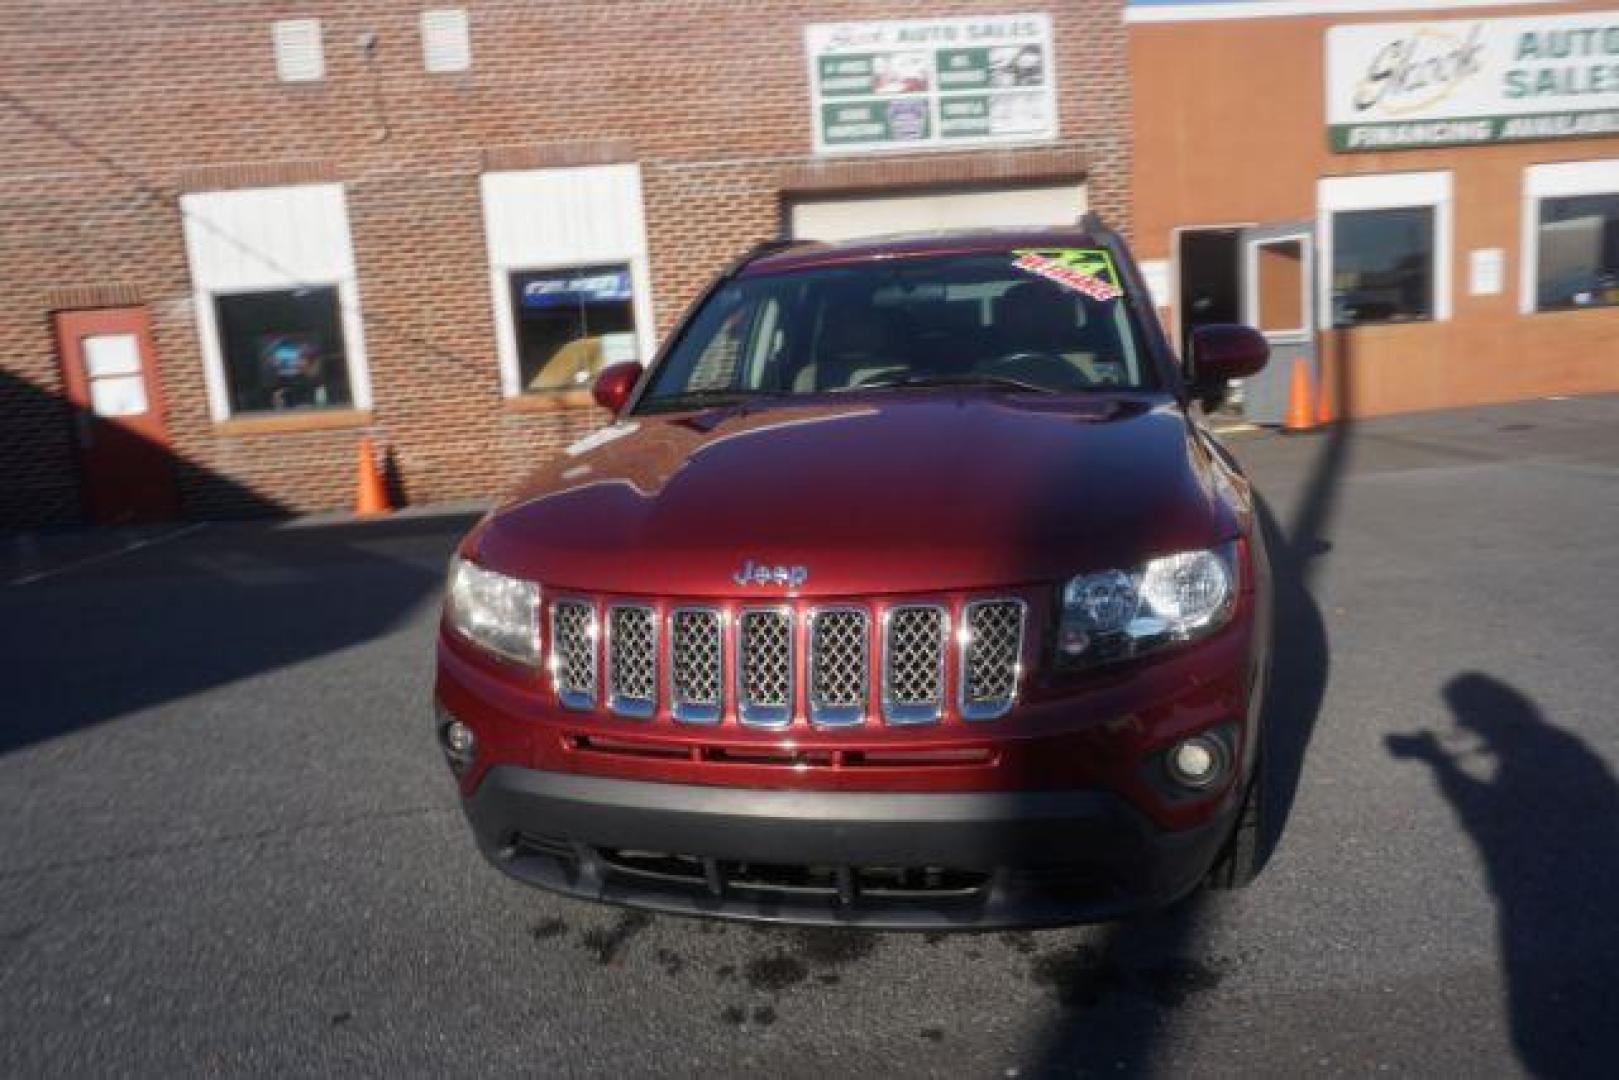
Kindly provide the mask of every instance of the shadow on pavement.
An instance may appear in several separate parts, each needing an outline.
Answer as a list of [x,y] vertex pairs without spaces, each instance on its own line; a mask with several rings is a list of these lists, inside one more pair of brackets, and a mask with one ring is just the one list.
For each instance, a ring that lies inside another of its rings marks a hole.
[[[451,544],[473,521],[473,515],[451,518],[398,518],[374,522],[288,528],[222,524],[150,549],[138,547],[153,535],[136,527],[63,529],[6,537],[0,556],[0,606],[0,755],[143,709],[341,650],[382,635],[439,587]],[[287,515],[288,508],[171,450],[148,443],[167,463],[189,506],[224,508],[237,515]],[[7,451],[4,435],[57,427],[65,436],[86,416],[68,399],[12,375],[0,372],[0,451]],[[27,491],[0,491],[0,524],[24,520],[71,520],[78,513],[32,506]],[[15,552],[48,547],[66,558],[16,557]]]
[[5,716],[0,728],[0,754],[159,705],[355,646],[385,634],[441,588],[443,564],[456,537],[474,521],[471,515],[278,529],[257,525],[217,525],[173,544],[125,555],[39,582],[0,589],[0,623],[7,660],[0,681]]
[[1483,673],[1465,673],[1451,680],[1443,690],[1458,730],[1441,738],[1430,732],[1386,737],[1387,750],[1397,758],[1424,763],[1478,850],[1497,909],[1499,945],[1507,979],[1511,1030],[1518,1057],[1527,1069],[1539,1076],[1612,1075],[1614,1055],[1619,1049],[1619,1005],[1615,1002],[1614,971],[1619,962],[1619,785],[1602,759],[1574,735],[1549,723],[1530,699],[1510,685]]
[[[1323,706],[1330,668],[1330,639],[1317,595],[1325,562],[1332,549],[1331,532],[1353,446],[1354,410],[1350,371],[1353,332],[1339,331],[1331,342],[1337,419],[1315,437],[1322,441],[1284,528],[1271,502],[1256,492],[1255,506],[1271,569],[1273,628],[1272,669],[1264,712],[1261,748],[1264,806],[1261,866],[1267,865],[1277,849],[1295,801],[1307,751]],[[1035,962],[1034,978],[1052,984],[1063,1009],[1038,1046],[1040,1075],[1099,1070],[1139,1073],[1151,1069],[1175,1010],[1196,995],[1214,990],[1226,975],[1230,961],[1208,954],[1206,935],[1212,895],[1204,888],[1170,909],[1099,929],[1093,939],[1043,956]]]
[[1339,416],[1328,428],[1307,480],[1290,513],[1285,531],[1270,501],[1262,495],[1255,500],[1271,563],[1275,627],[1263,746],[1266,832],[1261,862],[1268,864],[1280,842],[1295,802],[1306,754],[1322,707],[1331,669],[1328,631],[1318,596],[1325,564],[1332,551],[1332,525],[1341,500],[1341,483],[1350,466],[1355,431],[1353,386],[1349,376],[1352,363],[1353,333],[1341,329],[1328,338],[1331,355],[1323,369],[1332,373]]

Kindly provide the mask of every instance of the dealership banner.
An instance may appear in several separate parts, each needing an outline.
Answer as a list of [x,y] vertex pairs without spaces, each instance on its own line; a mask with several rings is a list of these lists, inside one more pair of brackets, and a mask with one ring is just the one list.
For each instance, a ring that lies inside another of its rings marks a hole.
[[1005,16],[809,25],[805,32],[813,112],[814,150],[818,153],[877,151],[1053,139],[1058,132],[1049,19],[1043,13]]
[[571,307],[586,303],[617,302],[631,300],[631,283],[629,270],[607,270],[584,274],[571,273],[526,275],[521,287],[521,300],[523,308],[538,309],[557,307]]
[[1335,26],[1327,34],[1327,110],[1331,145],[1335,150],[1353,152],[1580,137],[1619,136],[1619,14],[1619,10],[1516,18]]

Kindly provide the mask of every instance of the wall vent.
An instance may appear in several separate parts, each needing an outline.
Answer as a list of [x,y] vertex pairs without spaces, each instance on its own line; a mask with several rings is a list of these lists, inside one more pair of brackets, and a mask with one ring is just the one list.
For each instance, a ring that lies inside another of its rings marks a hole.
[[431,73],[448,73],[465,71],[470,68],[471,60],[469,22],[466,10],[461,8],[423,10],[420,21],[425,69]]
[[277,75],[281,82],[308,82],[321,80],[324,75],[324,60],[320,21],[315,19],[276,20],[272,29]]

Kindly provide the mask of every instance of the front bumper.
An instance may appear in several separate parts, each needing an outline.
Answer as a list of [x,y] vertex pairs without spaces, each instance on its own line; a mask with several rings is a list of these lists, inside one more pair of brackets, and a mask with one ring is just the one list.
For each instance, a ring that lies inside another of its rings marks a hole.
[[510,764],[490,768],[463,804],[481,848],[496,866],[520,880],[568,895],[679,914],[721,916],[748,920],[901,929],[957,929],[1055,925],[1107,920],[1171,903],[1198,886],[1233,827],[1231,808],[1193,828],[1162,830],[1116,796],[1097,791],[917,793],[786,791],[658,783],[540,771]]

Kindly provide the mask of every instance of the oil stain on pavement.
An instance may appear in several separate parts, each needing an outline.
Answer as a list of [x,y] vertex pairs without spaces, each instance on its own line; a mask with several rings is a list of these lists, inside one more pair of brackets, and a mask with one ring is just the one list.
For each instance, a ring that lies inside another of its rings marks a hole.
[[599,965],[606,966],[614,964],[629,941],[652,924],[654,918],[649,914],[639,911],[623,911],[610,926],[592,928],[581,935],[580,944],[591,953]]
[[[723,961],[705,965],[678,949],[678,943],[728,935],[735,927],[719,923],[657,918],[641,911],[620,911],[614,918],[578,932],[575,943],[605,969],[645,963],[673,979],[701,972],[719,984],[717,1019],[730,1028],[762,1028],[776,1024],[786,1002],[812,1001],[827,987],[838,986],[881,951],[905,936],[845,928],[749,926],[739,940],[750,955],[726,954]],[[1104,941],[1076,941],[1052,934],[1015,931],[992,934],[925,933],[914,940],[967,962],[998,958],[1018,969],[1026,982],[1063,1011],[1094,1009],[1110,1002],[1140,1002],[1162,1009],[1175,1009],[1198,995],[1215,991],[1234,965],[1229,958],[1194,959],[1174,955],[1130,961]],[[529,935],[535,943],[552,944],[566,940],[572,932],[566,920],[552,916],[530,926]],[[917,1029],[918,1038],[938,1044],[949,1036],[948,1025],[930,1022]],[[651,927],[660,939],[656,948],[637,950],[635,941]]]
[[1112,993],[1145,999],[1160,1007],[1173,1008],[1184,1004],[1190,996],[1218,988],[1229,964],[1223,961],[1207,962],[1181,958],[1171,958],[1152,965],[1134,968],[1121,963],[1105,952],[1084,944],[1077,944],[1042,954],[1034,961],[1031,976],[1035,983],[1047,987],[1064,1008],[1094,1008]]
[[810,973],[807,964],[791,956],[778,954],[754,959],[748,962],[744,969],[744,975],[748,985],[753,990],[774,993],[779,993],[806,980]]

